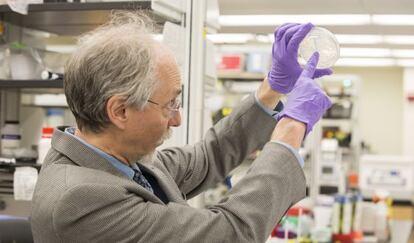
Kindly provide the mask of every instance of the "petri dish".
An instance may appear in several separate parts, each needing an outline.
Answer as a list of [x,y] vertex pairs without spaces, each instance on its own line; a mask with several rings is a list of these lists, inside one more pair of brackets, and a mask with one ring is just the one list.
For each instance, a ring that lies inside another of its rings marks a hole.
[[304,39],[299,45],[298,56],[299,63],[304,64],[306,63],[314,52],[319,52],[320,56],[317,68],[327,68],[331,67],[335,64],[338,59],[340,55],[340,50],[339,43],[336,38],[331,32],[324,28],[318,27],[314,27],[307,35]]

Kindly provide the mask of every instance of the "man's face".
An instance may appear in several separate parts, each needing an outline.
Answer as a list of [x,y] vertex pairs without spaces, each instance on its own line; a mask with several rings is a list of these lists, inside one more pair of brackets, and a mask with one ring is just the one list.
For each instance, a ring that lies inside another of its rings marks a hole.
[[164,58],[160,58],[158,62],[157,76],[159,83],[155,89],[153,95],[151,96],[147,105],[143,111],[130,111],[133,117],[128,124],[129,142],[133,144],[137,144],[137,151],[147,154],[152,153],[156,147],[162,144],[164,140],[168,138],[171,134],[171,127],[178,127],[181,123],[181,115],[179,110],[176,109],[181,96],[181,80],[178,66],[173,58],[169,55],[165,55]]

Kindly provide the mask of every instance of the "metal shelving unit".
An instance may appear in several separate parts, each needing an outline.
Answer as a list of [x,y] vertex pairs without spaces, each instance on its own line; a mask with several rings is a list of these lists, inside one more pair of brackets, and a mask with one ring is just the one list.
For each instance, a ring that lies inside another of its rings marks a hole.
[[30,4],[28,10],[29,15],[22,15],[13,11],[6,5],[0,6],[0,13],[3,21],[19,26],[27,28],[39,30],[62,35],[78,35],[94,28],[106,22],[111,11],[114,10],[147,10],[149,15],[158,23],[165,23],[166,20],[177,23],[177,20],[168,17],[152,10],[152,0],[139,0],[137,1],[106,2],[72,3],[57,2],[53,3],[34,4]]
[[263,81],[263,80],[266,76],[266,74],[260,73],[239,72],[221,72],[219,73],[218,74],[218,79],[227,80],[246,81],[244,82],[255,81]]
[[[140,0],[132,2],[130,1],[114,2],[94,2],[78,3],[74,2],[74,3],[59,2],[36,4],[29,4],[29,12],[37,12],[42,11],[40,12],[51,11],[82,11],[99,10],[118,9],[122,9],[132,5],[133,4],[137,5],[143,9],[149,9],[151,6],[151,1],[145,0]],[[13,13],[9,6],[5,5],[0,6],[0,13]]]

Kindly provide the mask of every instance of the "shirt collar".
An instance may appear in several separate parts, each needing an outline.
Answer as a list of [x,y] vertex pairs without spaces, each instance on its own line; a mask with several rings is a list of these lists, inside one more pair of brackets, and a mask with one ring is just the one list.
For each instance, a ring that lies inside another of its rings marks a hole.
[[99,155],[109,161],[116,168],[127,176],[128,178],[133,179],[135,173],[134,169],[140,171],[139,167],[135,164],[132,164],[131,167],[123,163],[114,157],[108,154],[96,147],[88,143],[79,137],[75,135],[76,128],[74,127],[69,127],[65,129],[65,132],[69,134],[81,142],[81,143],[90,148]]

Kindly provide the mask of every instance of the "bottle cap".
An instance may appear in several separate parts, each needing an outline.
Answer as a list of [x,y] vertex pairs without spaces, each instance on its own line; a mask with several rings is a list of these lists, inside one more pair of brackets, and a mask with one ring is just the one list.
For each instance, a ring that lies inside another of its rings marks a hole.
[[62,109],[57,109],[49,108],[51,109],[47,109],[47,116],[54,116],[52,115],[59,116],[63,116],[64,114],[64,110]]
[[53,134],[53,132],[54,128],[50,127],[45,127],[43,128],[42,129],[42,134]]

